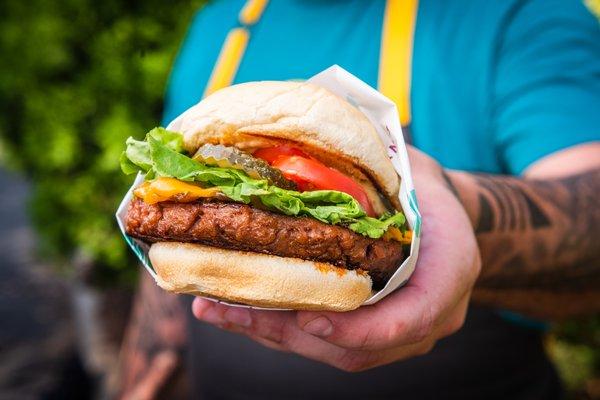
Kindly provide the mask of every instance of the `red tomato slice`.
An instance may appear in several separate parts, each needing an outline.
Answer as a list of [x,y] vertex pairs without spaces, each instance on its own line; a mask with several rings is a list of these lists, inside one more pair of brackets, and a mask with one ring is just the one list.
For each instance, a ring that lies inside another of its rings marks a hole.
[[316,160],[296,155],[280,155],[270,164],[274,167],[282,171],[284,177],[297,183],[300,190],[304,190],[309,187],[313,189],[335,190],[343,192],[348,194],[358,201],[368,215],[374,217],[376,216],[373,208],[364,189],[352,179],[337,170],[328,167]]
[[253,156],[264,160],[271,164],[280,156],[290,156],[294,155],[309,158],[311,157],[299,149],[289,145],[280,145],[274,147],[264,148],[256,150],[253,154]]

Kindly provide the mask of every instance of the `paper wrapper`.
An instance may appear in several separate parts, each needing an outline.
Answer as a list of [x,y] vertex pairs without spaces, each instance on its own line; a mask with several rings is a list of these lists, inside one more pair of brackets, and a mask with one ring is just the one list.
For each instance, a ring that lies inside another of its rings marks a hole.
[[[374,126],[386,148],[393,165],[401,179],[399,198],[401,204],[409,226],[413,232],[409,255],[398,268],[382,290],[375,292],[363,305],[374,304],[406,283],[415,269],[419,249],[421,220],[410,169],[408,158],[397,109],[394,103],[386,97],[339,66],[335,65],[309,79],[307,81],[325,88],[345,99],[365,114]],[[116,215],[119,227],[126,241],[140,260],[148,272],[156,279],[156,274],[148,257],[149,245],[126,234],[124,223],[128,205],[131,201],[133,196],[133,189],[139,185],[144,179],[143,175],[139,174],[119,206]],[[167,129],[177,131],[179,126],[178,117],[168,125]],[[223,303],[242,307],[261,308],[240,304],[235,304],[219,301]]]

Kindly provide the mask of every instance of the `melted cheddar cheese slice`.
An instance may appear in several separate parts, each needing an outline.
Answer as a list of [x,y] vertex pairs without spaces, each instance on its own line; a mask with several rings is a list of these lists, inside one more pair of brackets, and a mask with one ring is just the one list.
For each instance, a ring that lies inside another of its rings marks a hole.
[[410,244],[412,240],[412,231],[408,230],[403,234],[401,230],[393,226],[388,228],[383,237],[384,240],[394,240],[406,245]]
[[219,188],[202,188],[196,185],[188,183],[172,178],[161,177],[151,181],[147,181],[134,190],[134,195],[142,199],[145,203],[152,204],[171,200],[181,202],[190,202],[201,198],[214,197],[219,193]]

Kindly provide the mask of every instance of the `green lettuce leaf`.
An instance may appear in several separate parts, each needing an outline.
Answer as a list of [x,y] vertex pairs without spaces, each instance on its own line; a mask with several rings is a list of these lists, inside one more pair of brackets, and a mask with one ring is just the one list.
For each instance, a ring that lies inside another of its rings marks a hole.
[[136,172],[136,169],[140,169],[146,171],[152,168],[153,162],[150,153],[150,148],[149,143],[142,141],[138,141],[130,137],[126,142],[126,149],[121,158],[121,167],[124,172],[129,174]]
[[396,213],[396,214],[378,219],[366,216],[358,219],[347,227],[356,232],[359,232],[364,235],[373,238],[380,238],[387,230],[390,226],[403,227],[406,221],[404,214],[400,213]]
[[353,231],[372,238],[380,238],[390,226],[403,227],[405,223],[405,216],[399,212],[393,215],[385,215],[379,218],[368,217],[357,201],[351,196],[342,192],[330,190],[322,190],[303,192],[282,189],[268,184],[267,180],[251,178],[241,170],[211,166],[195,161],[184,153],[182,135],[162,128],[155,128],[146,135],[145,141],[139,141],[129,137],[126,142],[127,147],[121,157],[121,168],[126,175],[140,171],[146,173],[146,179],[157,177],[170,177],[185,181],[201,183],[205,187],[218,187],[221,192],[231,200],[248,204],[254,199],[259,199],[268,209],[292,216],[308,216],[329,224],[343,224]]
[[156,127],[147,133],[147,138],[151,138],[158,141],[165,146],[170,149],[176,152],[181,153],[183,150],[183,136],[179,133],[167,130],[161,127]]
[[146,141],[138,141],[131,137],[126,140],[126,149],[122,154],[120,160],[122,171],[126,174],[131,174],[140,171],[148,171],[153,168],[155,159],[151,153],[151,141],[158,142],[165,148],[180,154],[183,150],[183,138],[181,134],[169,131],[161,127],[156,127],[146,134]]

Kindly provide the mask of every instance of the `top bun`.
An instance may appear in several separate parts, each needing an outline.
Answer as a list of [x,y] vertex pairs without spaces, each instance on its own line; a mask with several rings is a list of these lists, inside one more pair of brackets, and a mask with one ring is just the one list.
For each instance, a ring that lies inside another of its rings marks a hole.
[[[183,134],[186,150],[192,154],[204,143],[217,143],[258,148],[266,146],[278,139],[293,141],[299,144],[313,156],[353,176],[367,176],[394,205],[398,204],[399,179],[387,154],[385,147],[373,126],[364,114],[343,99],[320,86],[303,82],[261,81],[235,85],[217,91],[186,111],[170,127]],[[355,173],[338,164],[344,162],[360,172]]]

